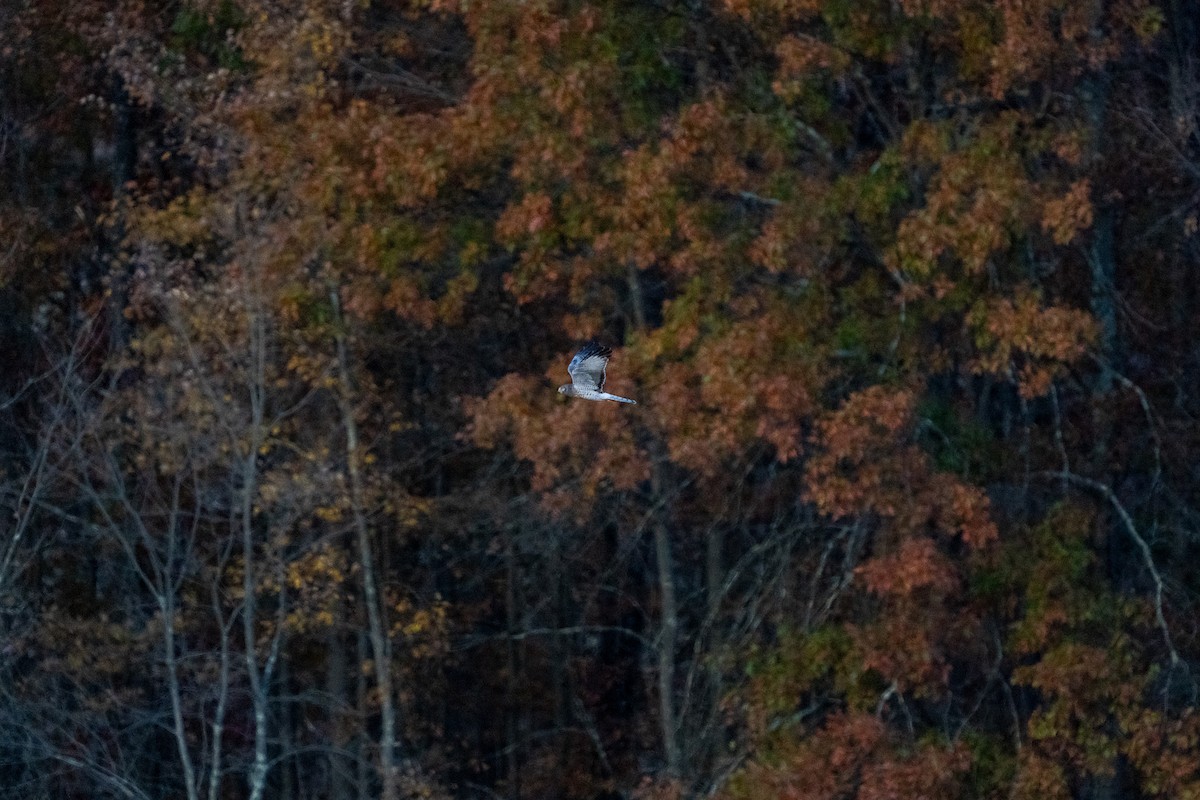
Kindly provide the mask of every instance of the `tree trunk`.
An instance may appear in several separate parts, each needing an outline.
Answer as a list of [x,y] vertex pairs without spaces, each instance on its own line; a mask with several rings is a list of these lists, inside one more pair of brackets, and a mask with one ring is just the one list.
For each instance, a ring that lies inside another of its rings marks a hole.
[[[208,800],[219,800],[221,787],[224,722],[228,700],[231,660],[230,655],[230,640],[232,620],[227,621],[222,610],[222,587],[219,581],[224,569],[218,569],[216,578],[211,586],[213,615],[220,632],[218,694],[211,727],[211,743],[208,782]],[[220,567],[224,567],[224,559]]]
[[360,460],[360,445],[352,400],[354,395],[350,372],[344,325],[337,290],[330,293],[335,316],[337,365],[340,390],[339,404],[346,437],[346,458],[350,486],[352,515],[368,622],[368,634],[371,646],[381,714],[380,761],[382,784],[381,800],[398,800],[398,777],[395,761],[395,751],[397,740],[397,717],[391,670],[391,647],[382,610],[374,556],[367,523]]
[[[679,729],[675,701],[675,660],[679,626],[678,611],[668,529],[661,509],[656,511],[653,531],[658,577],[660,620],[657,654],[657,675],[660,715],[660,725],[667,775],[672,778],[682,777],[682,758],[678,738]],[[645,330],[647,323],[639,272],[631,263],[628,268],[628,282],[633,316],[639,330]],[[661,476],[663,456],[655,455],[651,475],[652,503],[658,503],[666,488]]]
[[[327,722],[332,740],[329,754],[330,790],[332,800],[353,800],[354,783],[351,777],[352,766],[340,750],[349,740],[343,709],[348,707],[347,657],[345,639],[335,628],[326,635],[326,690],[329,697]],[[336,624],[349,623],[345,620],[346,610],[340,590],[335,593],[335,607],[334,616]]]
[[506,569],[506,589],[505,593],[506,621],[508,636],[506,644],[506,666],[507,674],[505,723],[506,759],[505,767],[509,800],[520,800],[521,795],[519,765],[520,707],[518,695],[519,665],[518,643],[515,638],[519,625],[516,590],[517,570],[514,541],[515,531],[510,527],[507,532],[505,553]]
[[[660,509],[656,514],[653,533],[658,577],[660,616],[660,629],[658,639],[658,686],[660,713],[660,726],[668,777],[675,778],[682,777],[682,757],[679,745],[675,700],[675,662],[679,623],[677,602],[668,527]],[[652,490],[655,498],[661,497],[664,489],[660,473],[662,467],[656,462],[652,474]]]
[[178,491],[179,487],[176,483],[167,535],[167,550],[159,604],[163,620],[163,646],[175,739],[182,770],[187,800],[198,800],[198,792],[194,765],[187,739],[178,671],[178,659],[175,622],[176,606],[175,582],[172,576],[177,558],[177,518],[175,513],[179,499]]
[[249,322],[254,373],[248,382],[251,412],[250,429],[242,466],[240,508],[241,543],[243,560],[242,581],[243,600],[242,619],[244,655],[249,683],[255,728],[254,753],[249,780],[249,800],[262,800],[267,772],[268,719],[267,708],[270,677],[259,667],[257,640],[257,615],[256,556],[254,538],[254,500],[257,493],[258,467],[258,454],[263,438],[265,374],[265,323],[261,314],[252,309]]
[[370,772],[368,760],[364,753],[368,739],[365,721],[368,717],[369,693],[367,678],[362,667],[366,663],[370,649],[367,635],[359,629],[356,638],[356,708],[359,720],[364,721],[364,725],[357,733],[354,746],[356,771],[356,800],[373,800],[370,788]]
[[662,736],[668,776],[681,777],[681,762],[674,700],[675,654],[678,630],[678,614],[667,525],[660,521],[654,526],[654,538],[660,594],[660,629],[658,653],[658,685]]
[[[1099,349],[1105,363],[1095,390],[1102,394],[1112,389],[1113,370],[1121,370],[1120,347],[1116,308],[1115,210],[1112,203],[1104,198],[1108,187],[1103,184],[1103,175],[1099,175],[1093,186],[1099,196],[1094,213],[1091,247],[1086,251],[1091,274],[1091,308],[1100,328]],[[1111,78],[1107,72],[1095,70],[1080,83],[1082,101],[1088,117],[1093,173],[1104,170],[1108,142],[1106,130]],[[1093,3],[1091,37],[1099,43],[1104,39],[1103,20],[1104,12],[1102,0]]]
[[[137,134],[134,105],[123,81],[118,75],[113,77],[114,140],[113,197],[119,200],[126,195],[126,186],[136,177],[137,147]],[[125,316],[125,310],[128,303],[129,267],[120,262],[118,250],[125,235],[123,211],[119,211],[111,238],[114,258],[112,270],[109,277],[111,282],[107,302],[107,322],[111,353],[123,353],[129,341],[129,323]]]

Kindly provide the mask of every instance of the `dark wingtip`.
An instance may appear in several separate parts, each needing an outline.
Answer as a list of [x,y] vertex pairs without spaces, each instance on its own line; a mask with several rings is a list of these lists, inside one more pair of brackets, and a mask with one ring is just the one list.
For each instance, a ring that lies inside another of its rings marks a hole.
[[599,355],[605,357],[609,357],[613,354],[611,348],[593,339],[583,344],[578,351],[578,355],[585,357],[589,357],[595,355]]

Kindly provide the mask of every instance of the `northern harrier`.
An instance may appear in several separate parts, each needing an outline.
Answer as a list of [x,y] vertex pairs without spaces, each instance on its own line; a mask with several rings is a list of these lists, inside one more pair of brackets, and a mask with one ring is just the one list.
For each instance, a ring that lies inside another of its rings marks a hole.
[[637,404],[634,400],[604,392],[603,389],[606,377],[606,365],[612,354],[611,348],[590,341],[578,351],[567,368],[573,382],[559,387],[558,392],[567,396],[596,401],[609,400],[629,404]]

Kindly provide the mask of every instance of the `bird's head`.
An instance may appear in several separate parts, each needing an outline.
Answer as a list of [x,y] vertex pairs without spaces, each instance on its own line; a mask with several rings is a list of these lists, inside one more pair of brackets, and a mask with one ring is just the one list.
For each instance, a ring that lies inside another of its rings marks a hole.
[[569,395],[569,391],[571,388],[571,384],[566,384],[558,387],[558,394]]

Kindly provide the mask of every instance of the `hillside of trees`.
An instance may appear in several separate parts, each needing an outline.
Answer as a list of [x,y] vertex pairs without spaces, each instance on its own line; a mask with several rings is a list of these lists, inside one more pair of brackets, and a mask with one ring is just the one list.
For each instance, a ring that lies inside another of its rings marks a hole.
[[[333,800],[1184,800],[1200,797],[1200,13],[1185,0],[18,0],[0,4],[0,786],[2,798]],[[608,388],[639,405],[570,401],[555,392],[577,347],[592,338],[613,347]]]

